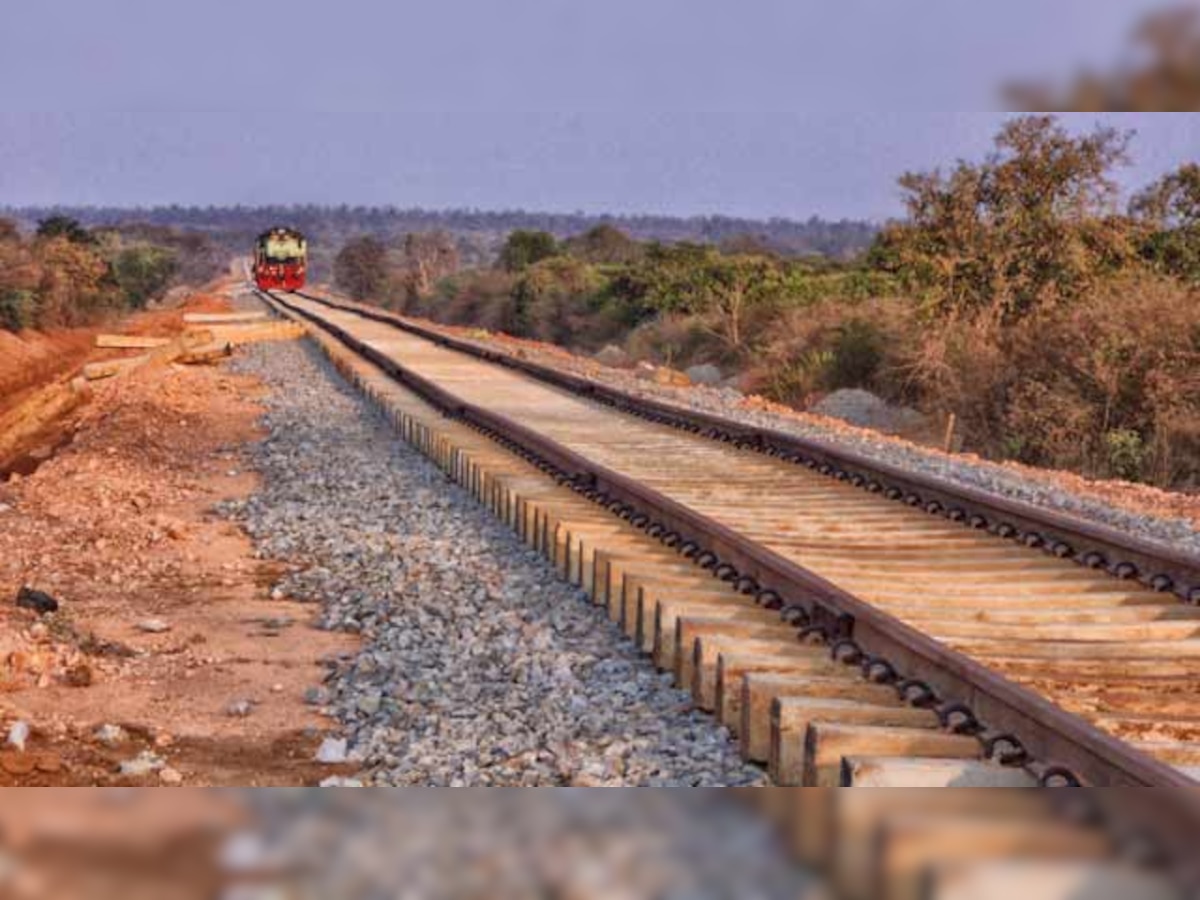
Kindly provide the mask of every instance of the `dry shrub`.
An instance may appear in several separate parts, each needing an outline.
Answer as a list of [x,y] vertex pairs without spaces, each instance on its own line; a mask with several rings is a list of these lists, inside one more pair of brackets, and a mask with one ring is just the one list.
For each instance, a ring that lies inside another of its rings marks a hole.
[[1014,455],[1019,448],[1009,445],[1001,414],[1018,375],[1002,339],[1004,328],[996,319],[951,319],[922,323],[920,335],[903,349],[898,368],[905,383],[916,389],[920,405],[928,410],[956,414],[973,448],[994,455]]
[[[749,310],[743,316],[744,339],[740,345],[731,344],[727,336],[727,323],[720,313],[661,312],[630,329],[626,323],[622,330],[627,333],[625,348],[632,358],[683,369],[696,365],[713,364],[727,371],[750,370],[777,334],[780,314],[777,309],[762,307]],[[627,323],[630,316],[615,309],[611,315],[612,320]],[[616,341],[620,335],[614,334],[611,340]]]
[[593,332],[593,317],[598,308],[597,297],[604,281],[594,267],[570,257],[551,257],[528,267],[521,276],[513,291],[522,321],[523,334],[538,340],[567,346],[588,347],[597,343]]
[[747,386],[779,402],[805,405],[820,393],[850,387],[865,388],[897,400],[907,392],[899,367],[913,334],[912,304],[899,299],[877,299],[854,303],[843,300],[828,300],[784,311],[772,321],[758,352],[749,359]]
[[631,358],[679,368],[683,368],[700,363],[721,361],[728,349],[701,316],[665,313],[633,330],[627,340],[626,349]]
[[517,334],[521,327],[518,306],[513,296],[515,277],[500,270],[483,269],[474,271],[450,278],[441,283],[435,295],[415,303],[411,301],[408,310],[412,314],[425,316],[440,322],[478,327],[486,330]]
[[964,424],[969,445],[990,455],[1014,457],[1030,463],[1073,469],[1088,475],[1142,480],[1170,487],[1200,484],[1200,296],[1176,282],[1142,274],[1116,278],[1076,302],[1045,308],[1008,327],[988,320],[951,321],[918,343],[907,365],[922,389],[926,404],[955,411]]

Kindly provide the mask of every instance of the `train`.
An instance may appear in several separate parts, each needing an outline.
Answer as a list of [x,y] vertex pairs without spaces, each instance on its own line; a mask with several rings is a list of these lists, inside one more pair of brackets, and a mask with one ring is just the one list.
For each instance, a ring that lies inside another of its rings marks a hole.
[[255,244],[253,274],[256,285],[261,290],[298,291],[306,285],[308,251],[307,240],[303,234],[293,228],[275,227],[261,234]]

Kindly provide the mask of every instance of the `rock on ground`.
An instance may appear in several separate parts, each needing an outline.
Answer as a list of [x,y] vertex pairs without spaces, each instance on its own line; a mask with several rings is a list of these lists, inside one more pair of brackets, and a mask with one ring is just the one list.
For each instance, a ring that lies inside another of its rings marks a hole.
[[815,413],[844,421],[855,426],[874,429],[887,433],[899,433],[912,432],[929,426],[923,414],[912,409],[894,406],[869,391],[853,388],[834,391],[825,397],[812,408]]
[[723,374],[717,366],[710,364],[702,364],[690,367],[684,372],[692,384],[699,385],[713,386],[722,382]]
[[25,721],[18,721],[12,724],[8,732],[6,743],[19,751],[23,752],[31,732],[30,726]]
[[255,538],[260,556],[297,563],[302,569],[279,586],[288,596],[320,604],[322,626],[361,634],[363,651],[335,662],[326,684],[329,714],[336,718],[367,784],[423,786],[717,786],[759,784],[765,779],[760,770],[743,764],[727,732],[690,707],[688,696],[674,688],[581,592],[560,580],[550,566],[422,456],[404,445],[308,345],[258,345],[239,362],[240,369],[261,376],[271,388],[265,421],[269,434],[254,453],[266,485],[252,500],[228,507]]
[[608,344],[595,354],[594,360],[606,366],[621,368],[628,366],[630,358],[627,352],[616,345]]

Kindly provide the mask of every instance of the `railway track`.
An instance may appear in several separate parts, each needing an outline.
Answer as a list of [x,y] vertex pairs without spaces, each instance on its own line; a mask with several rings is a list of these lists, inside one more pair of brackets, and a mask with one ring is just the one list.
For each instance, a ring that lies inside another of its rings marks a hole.
[[[896,830],[898,847],[920,846],[951,817],[996,859],[1019,844],[1092,871],[1116,833],[1154,836],[1154,848],[1183,862],[1200,815],[1193,776],[1200,772],[1200,698],[1192,683],[1200,662],[1200,563],[1100,527],[897,471],[822,445],[642,400],[439,333],[375,309],[306,295],[275,295],[266,302],[307,324],[334,361],[386,410],[406,437],[470,489],[585,590],[706,709],[737,734],[745,756],[764,764],[780,787],[891,786],[1008,787],[1066,785],[1186,788],[1181,791],[1087,792],[1092,813],[1104,813],[1111,828],[1102,839],[1041,813],[1057,803],[1039,792],[955,791],[921,808],[941,825]],[[875,896],[834,836],[912,812],[904,793],[777,791],[753,794],[791,824],[799,852],[809,862],[830,865],[845,896]],[[892,860],[926,858],[926,854],[882,854]]]

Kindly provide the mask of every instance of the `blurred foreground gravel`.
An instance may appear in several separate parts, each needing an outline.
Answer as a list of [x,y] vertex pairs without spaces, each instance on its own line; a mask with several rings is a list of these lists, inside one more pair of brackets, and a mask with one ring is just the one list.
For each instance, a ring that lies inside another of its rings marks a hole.
[[719,900],[818,900],[820,883],[788,864],[776,837],[727,790],[429,789],[181,789],[171,790],[130,789],[9,791],[0,807],[0,897],[33,900],[85,897],[94,900],[501,900],[556,898],[563,900]]
[[[727,732],[706,716],[692,711],[686,694],[675,690],[583,594],[561,581],[549,566],[423,457],[402,444],[317,353],[304,343],[253,347],[238,363],[240,370],[261,376],[272,389],[266,399],[268,436],[254,453],[265,483],[261,493],[228,509],[255,538],[260,556],[300,564],[301,570],[276,588],[290,596],[320,604],[323,627],[362,633],[362,652],[337,664],[324,689],[313,690],[310,700],[336,719],[364,784],[408,786],[725,786],[763,783],[761,770],[743,764]],[[336,761],[343,747],[329,742],[329,761]]]
[[[297,888],[290,896],[313,898],[568,898],[605,900],[695,898],[797,898],[817,896],[815,882],[787,863],[773,835],[726,791],[646,789],[617,791],[549,790],[442,791],[413,789],[378,791],[248,791],[247,802],[256,809],[257,828],[231,836],[221,853],[227,873],[272,874]],[[228,892],[225,900],[259,900],[262,888]]]

